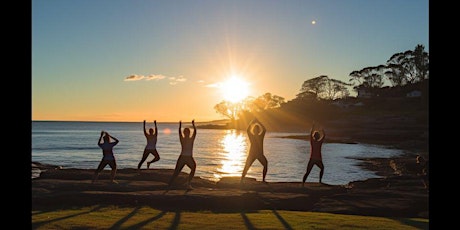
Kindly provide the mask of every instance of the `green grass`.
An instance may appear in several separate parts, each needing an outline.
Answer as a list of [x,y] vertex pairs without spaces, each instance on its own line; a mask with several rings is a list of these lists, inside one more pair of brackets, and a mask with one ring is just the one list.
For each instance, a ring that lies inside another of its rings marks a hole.
[[226,212],[216,213],[208,211],[197,212],[181,211],[164,211],[145,206],[141,207],[92,206],[88,207],[48,211],[32,210],[32,229],[39,229],[370,229],[428,229],[429,220],[420,218],[390,218],[335,214],[312,212],[265,210],[250,212]]

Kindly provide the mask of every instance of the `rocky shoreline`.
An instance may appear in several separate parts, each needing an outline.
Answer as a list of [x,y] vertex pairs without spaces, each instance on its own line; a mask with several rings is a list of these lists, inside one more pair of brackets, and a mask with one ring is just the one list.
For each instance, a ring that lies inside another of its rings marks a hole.
[[201,210],[220,211],[256,210],[267,209],[313,211],[346,214],[394,217],[418,217],[425,218],[429,217],[428,205],[429,191],[425,189],[417,173],[417,169],[414,158],[407,156],[403,156],[396,158],[389,159],[383,158],[376,158],[362,159],[362,166],[376,171],[383,178],[374,178],[361,181],[351,182],[345,185],[333,185],[314,183],[306,183],[306,187],[301,187],[301,183],[264,183],[248,177],[243,186],[239,185],[239,177],[222,178],[219,182],[214,182],[195,177],[193,181],[194,190],[187,190],[183,184],[187,177],[187,173],[181,173],[175,186],[171,188],[167,188],[167,183],[172,173],[172,169],[146,169],[139,175],[136,169],[120,169],[117,173],[118,184],[109,184],[109,173],[105,172],[101,174],[99,181],[93,184],[91,180],[94,170],[82,169],[63,169],[59,167],[34,163],[35,167],[39,168],[44,171],[39,178],[32,180],[32,210],[39,210],[48,209],[55,210],[65,208],[89,205],[107,205],[130,206],[146,205],[165,210]]

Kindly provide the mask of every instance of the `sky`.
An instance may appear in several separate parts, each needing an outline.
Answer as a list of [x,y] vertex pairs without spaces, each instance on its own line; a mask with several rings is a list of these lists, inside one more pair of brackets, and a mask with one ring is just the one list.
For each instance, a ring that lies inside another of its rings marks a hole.
[[429,52],[429,0],[209,0],[127,0],[33,0],[32,5],[32,120],[87,121],[144,121],[173,122],[194,120],[202,122],[226,118],[215,111],[214,106],[220,102],[246,96],[257,97],[267,92],[283,97],[288,101],[294,99],[304,81],[323,75],[346,82],[350,79],[349,75],[352,71],[383,64],[394,54],[414,49],[418,44],[425,45],[425,51]]

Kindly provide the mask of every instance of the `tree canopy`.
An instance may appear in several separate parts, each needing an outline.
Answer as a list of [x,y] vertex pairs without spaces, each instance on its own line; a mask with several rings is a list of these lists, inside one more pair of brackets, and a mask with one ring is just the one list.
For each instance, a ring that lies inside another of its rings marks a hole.
[[320,99],[332,100],[349,96],[349,91],[347,87],[351,85],[351,84],[334,79],[332,79],[324,75],[304,81],[300,90],[300,94],[297,94],[297,99],[307,99],[307,98],[319,100]]
[[389,82],[393,86],[401,86],[416,83],[428,79],[429,73],[429,57],[428,53],[424,51],[424,46],[419,44],[415,48],[414,50],[409,50],[392,55],[387,61],[385,65],[381,65],[373,67],[368,67],[358,70],[353,71],[349,74],[350,82],[354,83],[355,89],[360,88],[380,88],[384,86],[385,82]]
[[237,120],[241,112],[245,111],[252,112],[260,112],[269,109],[277,108],[281,106],[286,101],[283,97],[272,94],[268,92],[256,98],[248,97],[243,100],[239,102],[222,101],[214,106],[215,111],[221,114],[226,117],[232,120]]

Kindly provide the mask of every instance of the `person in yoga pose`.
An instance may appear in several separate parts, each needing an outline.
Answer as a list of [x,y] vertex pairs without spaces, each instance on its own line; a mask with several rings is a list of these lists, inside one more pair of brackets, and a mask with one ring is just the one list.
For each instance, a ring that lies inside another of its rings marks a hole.
[[253,163],[257,159],[263,166],[263,182],[266,182],[265,178],[267,173],[268,166],[268,162],[264,154],[263,146],[263,142],[266,131],[266,129],[262,123],[256,118],[249,123],[247,128],[247,132],[250,142],[250,147],[249,151],[243,171],[240,183],[242,183],[249,169]]
[[315,130],[315,123],[313,122],[310,132],[310,158],[308,162],[307,169],[302,181],[302,187],[303,187],[306,180],[312,169],[314,165],[316,165],[320,168],[319,181],[321,184],[324,171],[324,167],[322,159],[322,154],[321,150],[324,139],[326,135],[325,134],[324,129],[321,129],[321,133],[317,130]]
[[181,127],[182,123],[183,122],[179,121],[179,137],[181,145],[181,152],[176,164],[174,172],[168,184],[170,187],[185,165],[187,165],[191,170],[187,182],[187,188],[192,190],[191,182],[194,176],[196,168],[196,163],[193,157],[193,148],[194,142],[197,132],[194,119],[192,123],[194,131],[192,135],[190,135],[190,129],[185,127],[182,134]]
[[[92,182],[95,183],[98,178],[100,172],[104,169],[107,164],[111,167],[111,182],[114,183],[118,183],[114,180],[117,169],[116,161],[114,155],[113,151],[113,147],[119,143],[119,140],[111,135],[104,131],[101,131],[101,133],[100,137],[98,141],[98,146],[102,149],[103,155],[103,157],[98,166],[94,174]],[[114,141],[115,142],[110,142],[111,137]],[[102,138],[103,142],[101,143]]]
[[149,168],[151,163],[158,161],[160,158],[159,154],[156,148],[157,139],[158,135],[158,130],[156,120],[154,120],[155,131],[153,128],[150,128],[148,133],[147,134],[146,127],[146,120],[144,120],[143,125],[143,129],[147,142],[147,144],[144,149],[142,158],[137,167],[139,172],[142,165],[150,154],[154,154],[154,159],[149,162],[148,160],[147,165],[148,170]]

